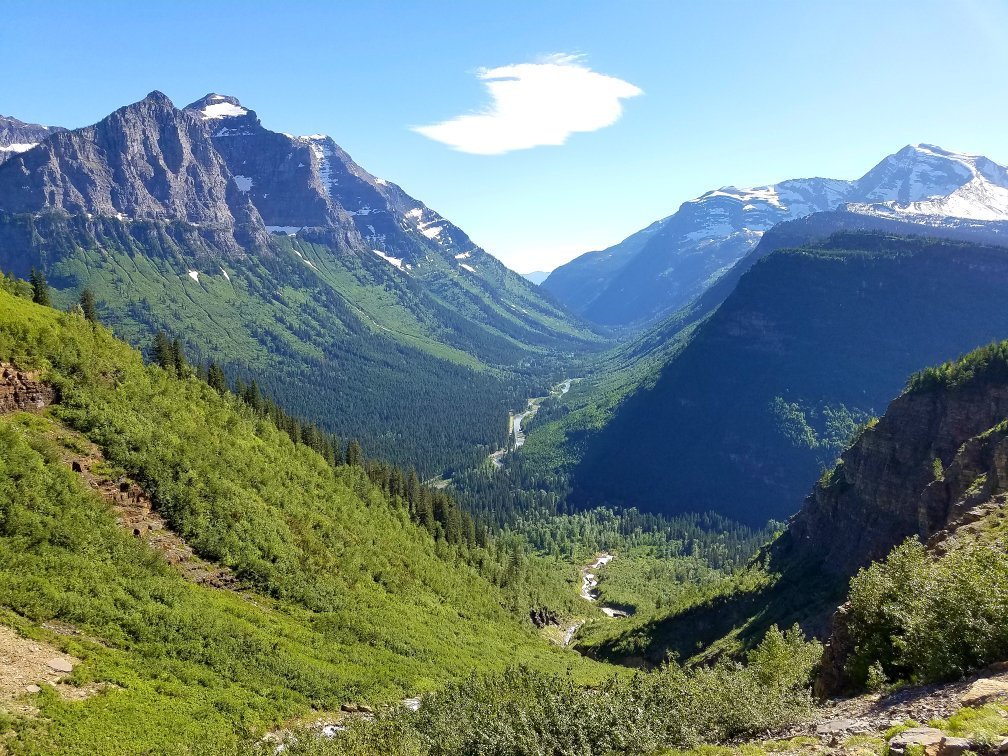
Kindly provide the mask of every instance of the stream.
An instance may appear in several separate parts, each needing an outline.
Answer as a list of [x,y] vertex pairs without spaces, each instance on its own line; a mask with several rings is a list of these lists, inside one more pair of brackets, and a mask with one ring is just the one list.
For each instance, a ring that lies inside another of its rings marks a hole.
[[[596,558],[594,562],[581,568],[582,584],[580,594],[581,598],[590,602],[596,602],[599,597],[598,586],[599,582],[597,572],[605,567],[615,559],[615,555],[607,552],[602,552]],[[564,636],[564,645],[568,646],[576,633],[585,622],[579,621],[566,628]],[[599,606],[602,612],[611,618],[625,618],[630,615],[626,611],[606,606]]]

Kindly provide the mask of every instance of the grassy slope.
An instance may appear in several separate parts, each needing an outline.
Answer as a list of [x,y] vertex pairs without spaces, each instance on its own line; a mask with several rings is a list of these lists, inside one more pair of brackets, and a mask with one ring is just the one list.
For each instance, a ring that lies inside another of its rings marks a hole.
[[[580,677],[599,675],[579,657],[546,646],[501,609],[499,591],[409,523],[405,510],[385,500],[356,468],[333,469],[232,399],[222,397],[198,380],[178,380],[142,364],[139,355],[98,327],[0,292],[0,358],[43,370],[62,390],[62,401],[45,417],[17,415],[0,419],[0,599],[6,621],[38,636],[46,620],[69,622],[85,636],[59,642],[86,662],[73,673],[76,681],[104,680],[118,687],[82,703],[67,703],[48,693],[39,694],[43,718],[19,725],[14,751],[84,751],[99,743],[133,751],[176,743],[237,740],[312,708],[330,708],[349,698],[383,700],[430,688],[473,669],[497,668],[517,659],[548,670],[572,666]],[[120,529],[107,505],[81,486],[51,448],[62,422],[82,431],[101,446],[109,460],[146,484],[160,512],[205,556],[231,567],[255,592],[242,596],[188,584],[161,560]]]

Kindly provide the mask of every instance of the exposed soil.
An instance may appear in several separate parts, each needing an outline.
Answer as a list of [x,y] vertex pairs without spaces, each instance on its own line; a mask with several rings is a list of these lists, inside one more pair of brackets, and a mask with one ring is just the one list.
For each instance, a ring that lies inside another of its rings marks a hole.
[[81,661],[61,652],[55,647],[47,643],[20,637],[13,628],[0,625],[0,709],[16,716],[32,716],[38,713],[31,699],[32,695],[38,693],[43,685],[53,686],[60,696],[67,700],[83,700],[100,692],[105,686],[98,684],[75,686],[63,682]]

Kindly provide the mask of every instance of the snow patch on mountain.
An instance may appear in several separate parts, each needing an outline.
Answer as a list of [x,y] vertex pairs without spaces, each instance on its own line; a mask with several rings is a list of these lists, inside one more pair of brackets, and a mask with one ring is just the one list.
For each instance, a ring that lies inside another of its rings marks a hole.
[[[220,101],[206,106],[200,111],[205,119],[210,120],[229,117],[237,117],[247,115],[249,111],[239,105],[225,101]],[[223,96],[217,95],[210,99],[220,98],[224,100]]]
[[[987,221],[1008,221],[1008,170],[983,156],[951,152],[932,145],[913,145],[887,159],[886,163],[903,165],[910,178],[899,181],[899,187],[910,199],[896,198],[878,202],[860,202],[847,204],[848,209],[854,212],[873,216],[922,221],[933,224],[943,217]],[[866,199],[873,199],[878,192],[871,192]],[[915,161],[908,169],[906,163],[911,160]]]
[[239,191],[246,193],[253,187],[253,180],[249,177],[241,175],[234,175],[233,179]]
[[0,144],[0,151],[20,153],[28,151],[39,144],[37,143],[15,143],[4,146]]
[[400,270],[406,271],[410,266],[404,263],[402,259],[391,256],[379,250],[372,250],[374,254],[383,259]]
[[311,149],[314,156],[318,163],[319,176],[326,194],[331,196],[330,186],[333,182],[332,175],[332,170],[328,155],[327,145],[317,143],[327,138],[322,135],[314,135],[304,138],[311,140]]

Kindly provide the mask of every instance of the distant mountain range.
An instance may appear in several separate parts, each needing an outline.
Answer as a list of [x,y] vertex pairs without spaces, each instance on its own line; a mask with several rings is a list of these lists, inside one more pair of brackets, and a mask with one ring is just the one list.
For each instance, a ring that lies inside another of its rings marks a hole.
[[394,184],[367,173],[326,135],[294,136],[265,129],[254,112],[232,97],[212,93],[181,110],[158,91],[91,126],[70,131],[3,120],[5,160],[0,167],[0,268],[25,277],[33,266],[45,270],[60,302],[71,303],[86,285],[96,293],[102,318],[133,343],[145,346],[159,328],[179,338],[191,358],[219,360],[233,377],[258,378],[262,387],[295,414],[319,421],[338,433],[360,437],[368,450],[404,462],[415,462],[431,475],[460,460],[475,460],[507,439],[507,410],[563,375],[563,355],[596,347],[602,339],[531,284],[473,243],[463,231]]
[[546,271],[534,271],[522,274],[526,279],[537,285],[539,285],[549,277],[550,273]]
[[856,213],[941,226],[950,217],[989,221],[1008,220],[1008,170],[985,157],[947,151],[934,145],[911,145],[887,157],[857,181],[818,178],[789,180],[777,184],[746,189],[724,186],[683,204],[675,214],[654,223],[607,250],[586,253],[554,271],[542,285],[552,296],[589,320],[608,325],[647,325],[682,307],[701,293],[756,245],[765,232],[778,223],[845,206]]

